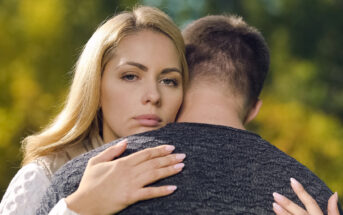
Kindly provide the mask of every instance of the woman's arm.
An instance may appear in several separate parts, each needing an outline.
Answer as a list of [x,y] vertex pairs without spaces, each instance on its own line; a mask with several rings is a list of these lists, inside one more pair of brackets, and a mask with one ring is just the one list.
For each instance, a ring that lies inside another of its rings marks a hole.
[[0,204],[0,214],[29,214],[35,214],[36,210],[39,205],[41,199],[50,182],[44,171],[42,167],[35,162],[33,162],[26,165],[19,170],[12,180],[7,189]]
[[78,189],[72,194],[65,199],[67,204],[70,209],[80,214],[108,214],[118,212],[130,205],[138,201],[169,195],[174,192],[177,186],[144,187],[160,179],[165,178],[180,172],[185,164],[181,163],[186,156],[183,154],[171,154],[174,149],[173,146],[164,145],[153,148],[149,148],[132,154],[119,159],[113,160],[125,151],[127,144],[127,139],[113,146],[112,146],[96,156],[90,159],[88,163]]
[[[108,211],[115,212],[121,210],[129,205],[141,200],[159,197],[171,194],[177,188],[174,186],[150,187],[143,187],[155,181],[175,174],[181,171],[184,165],[180,162],[184,159],[185,155],[181,154],[171,154],[174,147],[161,146],[143,150],[122,158],[112,161],[114,157],[119,156],[126,148],[126,142],[123,142],[107,149],[103,152],[91,159],[88,164],[78,190],[66,199],[62,199],[50,212],[49,215],[68,215],[75,214],[71,209],[81,213],[83,209],[94,208],[104,214]],[[33,162],[21,168],[12,180],[6,191],[0,204],[0,214],[26,214],[28,215],[35,214],[42,197],[50,183],[50,181],[46,175],[43,168],[35,162]],[[66,201],[71,208],[66,207]],[[79,206],[83,207],[78,211]]]
[[[274,212],[278,215],[301,215],[305,214],[316,215],[322,215],[323,213],[315,200],[310,196],[299,182],[291,177],[291,186],[294,191],[298,197],[305,206],[306,210],[296,204],[283,195],[277,193],[273,193],[275,203],[273,203],[273,208]],[[339,215],[338,206],[337,204],[338,200],[338,196],[336,191],[329,199],[328,202],[328,215]]]

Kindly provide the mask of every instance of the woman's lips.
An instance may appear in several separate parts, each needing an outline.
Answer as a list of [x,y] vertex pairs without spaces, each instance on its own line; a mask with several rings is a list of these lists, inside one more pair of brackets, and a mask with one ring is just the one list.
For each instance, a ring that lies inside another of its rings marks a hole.
[[150,127],[155,127],[159,125],[162,120],[157,115],[151,114],[148,114],[144,115],[140,115],[133,118],[138,121],[141,124],[139,125]]

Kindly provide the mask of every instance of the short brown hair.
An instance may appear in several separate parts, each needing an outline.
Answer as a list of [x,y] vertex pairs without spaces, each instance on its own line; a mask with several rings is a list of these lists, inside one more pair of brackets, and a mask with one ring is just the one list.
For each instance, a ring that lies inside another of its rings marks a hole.
[[246,24],[240,17],[219,15],[220,16],[207,16],[197,20],[187,26],[183,33],[186,46],[186,56],[189,68],[190,82],[192,85],[193,80],[209,80],[214,83],[224,83],[232,92],[245,97],[245,107],[255,104],[262,89],[265,78],[269,68],[269,51],[264,39],[260,32],[256,29]]

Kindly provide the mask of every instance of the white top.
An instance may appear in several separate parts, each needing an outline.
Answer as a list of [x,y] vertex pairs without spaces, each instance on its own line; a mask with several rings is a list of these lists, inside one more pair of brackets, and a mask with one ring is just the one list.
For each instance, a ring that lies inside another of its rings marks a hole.
[[[24,214],[29,215],[34,215],[40,204],[41,199],[49,185],[50,185],[50,181],[43,168],[36,162],[31,162],[20,169],[14,177],[10,183],[1,201],[0,206],[0,215],[20,215]],[[49,215],[76,215],[78,214],[68,209],[64,199],[61,199],[50,212]]]

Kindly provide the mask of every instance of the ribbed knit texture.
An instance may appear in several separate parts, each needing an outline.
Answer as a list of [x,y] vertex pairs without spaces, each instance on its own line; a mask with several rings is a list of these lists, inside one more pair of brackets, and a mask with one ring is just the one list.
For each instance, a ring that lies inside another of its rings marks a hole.
[[[122,211],[118,214],[274,214],[272,207],[273,199],[272,192],[279,192],[297,203],[301,204],[291,188],[289,179],[293,177],[300,181],[309,193],[316,199],[325,214],[327,210],[327,202],[332,192],[324,183],[307,168],[266,141],[256,134],[246,131],[223,126],[193,123],[172,123],[161,129],[136,135],[129,137],[128,148],[123,156],[145,148],[165,144],[170,144],[176,146],[175,153],[186,153],[185,167],[181,173],[157,182],[153,186],[164,185],[177,185],[178,189],[172,195],[160,198],[139,202]],[[47,192],[43,198],[41,206],[36,214],[47,214],[54,205],[61,199],[74,192],[77,188],[89,158],[119,141],[117,140],[76,158],[57,171]]]

